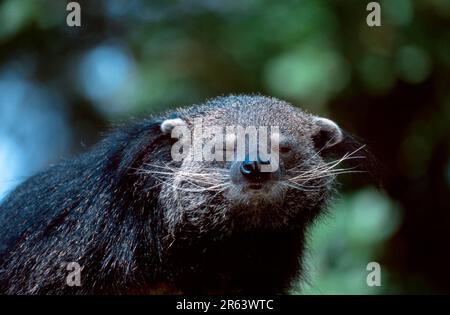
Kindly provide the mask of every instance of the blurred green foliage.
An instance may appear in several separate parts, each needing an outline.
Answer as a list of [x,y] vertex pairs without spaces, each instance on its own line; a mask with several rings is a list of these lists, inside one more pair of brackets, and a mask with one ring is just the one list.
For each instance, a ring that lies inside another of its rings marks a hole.
[[367,188],[345,196],[334,204],[330,211],[331,215],[315,225],[310,234],[309,250],[306,262],[309,278],[304,284],[300,282],[297,287],[293,287],[293,293],[314,294],[367,294],[390,293],[390,289],[394,284],[390,283],[389,270],[381,269],[382,282],[380,287],[376,286],[371,287],[366,284],[366,278],[369,273],[366,269],[367,264],[373,261],[377,262],[383,250],[384,244],[397,230],[401,222],[401,213],[398,205],[393,202],[385,195],[372,188]]
[[[382,26],[370,28],[366,23],[368,1],[353,0],[345,1],[280,1],[258,0],[230,1],[209,0],[159,1],[79,1],[82,8],[82,28],[68,28],[65,23],[67,1],[39,0],[7,0],[0,3],[0,73],[12,72],[23,79],[58,93],[63,102],[73,134],[73,153],[83,150],[80,141],[92,144],[109,121],[199,102],[206,98],[228,93],[262,93],[285,99],[315,113],[330,116],[351,132],[365,139],[370,145],[385,169],[385,192],[378,192],[356,179],[345,179],[345,192],[330,210],[331,215],[315,226],[310,235],[309,285],[295,284],[291,293],[348,293],[450,292],[449,252],[450,134],[450,0],[381,0]],[[373,288],[366,285],[366,264],[377,260],[382,264],[383,286]]]

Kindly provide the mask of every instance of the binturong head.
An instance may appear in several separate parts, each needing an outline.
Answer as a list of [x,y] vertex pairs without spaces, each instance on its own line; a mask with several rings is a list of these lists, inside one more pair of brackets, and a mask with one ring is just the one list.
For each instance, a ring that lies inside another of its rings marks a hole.
[[207,234],[223,236],[237,231],[260,231],[307,226],[325,207],[333,196],[337,175],[357,170],[342,166],[347,161],[364,160],[364,147],[353,143],[350,147],[345,134],[334,121],[309,114],[279,99],[261,96],[229,96],[212,99],[204,104],[179,110],[176,117],[164,120],[161,124],[161,131],[174,140],[171,150],[171,161],[158,165],[149,165],[145,170],[161,184],[160,204],[167,210],[163,216],[170,232],[175,233],[181,232],[196,235]]

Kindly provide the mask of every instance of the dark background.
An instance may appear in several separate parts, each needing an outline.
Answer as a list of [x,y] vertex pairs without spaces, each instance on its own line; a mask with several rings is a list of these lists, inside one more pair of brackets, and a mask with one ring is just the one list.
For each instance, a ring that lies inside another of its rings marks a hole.
[[[82,27],[66,26],[66,1],[38,0],[7,0],[0,3],[0,198],[26,177],[65,157],[87,150],[113,122],[203,101],[207,98],[232,93],[260,93],[282,98],[314,113],[328,117],[369,144],[383,168],[385,190],[378,190],[355,176],[343,177],[343,191],[330,216],[317,224],[311,232],[308,286],[299,283],[292,288],[292,293],[355,293],[368,294],[391,293],[450,293],[450,76],[450,0],[400,0],[380,1],[382,27],[369,27],[366,23],[368,1],[225,1],[213,0],[155,1],[81,1]],[[371,260],[381,263],[382,287],[366,286],[366,266]]]

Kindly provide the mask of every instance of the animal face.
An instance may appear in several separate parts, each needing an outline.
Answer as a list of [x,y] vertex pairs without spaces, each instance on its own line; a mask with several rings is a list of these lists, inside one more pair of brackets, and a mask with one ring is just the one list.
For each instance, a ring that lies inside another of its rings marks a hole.
[[168,225],[173,231],[184,230],[199,234],[221,229],[220,235],[235,229],[270,229],[309,223],[317,214],[332,194],[336,175],[350,170],[341,167],[342,161],[354,157],[357,152],[350,152],[334,160],[326,160],[321,153],[340,143],[344,137],[341,130],[333,121],[308,114],[280,100],[263,97],[230,97],[211,101],[205,105],[180,112],[180,117],[166,120],[160,125],[162,131],[175,137],[184,147],[171,152],[182,153],[182,158],[160,165],[152,165],[146,171],[161,182],[161,202],[165,208],[171,210],[165,214]]

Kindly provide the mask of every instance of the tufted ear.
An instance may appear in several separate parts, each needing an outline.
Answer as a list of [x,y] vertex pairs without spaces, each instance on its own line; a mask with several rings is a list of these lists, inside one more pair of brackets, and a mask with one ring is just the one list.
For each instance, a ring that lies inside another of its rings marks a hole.
[[136,169],[141,168],[149,152],[159,152],[159,158],[169,161],[170,157],[170,150],[174,140],[171,137],[172,130],[178,126],[185,126],[186,124],[181,118],[174,118],[172,119],[167,119],[163,121],[155,119],[141,122],[141,123],[131,125],[119,130],[110,137],[111,140],[120,143],[126,144],[126,146],[113,146],[117,149],[111,152],[109,159],[113,168],[120,174],[128,174],[130,169]]
[[161,131],[165,134],[171,134],[172,130],[176,127],[179,126],[184,126],[186,125],[185,121],[180,118],[176,118],[172,119],[167,119],[162,122],[160,126]]
[[315,123],[316,127],[313,135],[313,140],[317,149],[326,149],[331,147],[343,141],[344,137],[343,133],[340,127],[336,123],[329,119],[320,117],[315,117]]
[[340,159],[345,156],[351,155],[353,158],[345,160],[345,164],[355,169],[368,175],[364,176],[364,180],[381,188],[383,180],[382,177],[382,167],[373,154],[369,151],[368,147],[344,131],[333,121],[325,118],[315,117],[315,126],[312,138],[314,142],[317,151],[323,151],[320,153],[329,158]]

